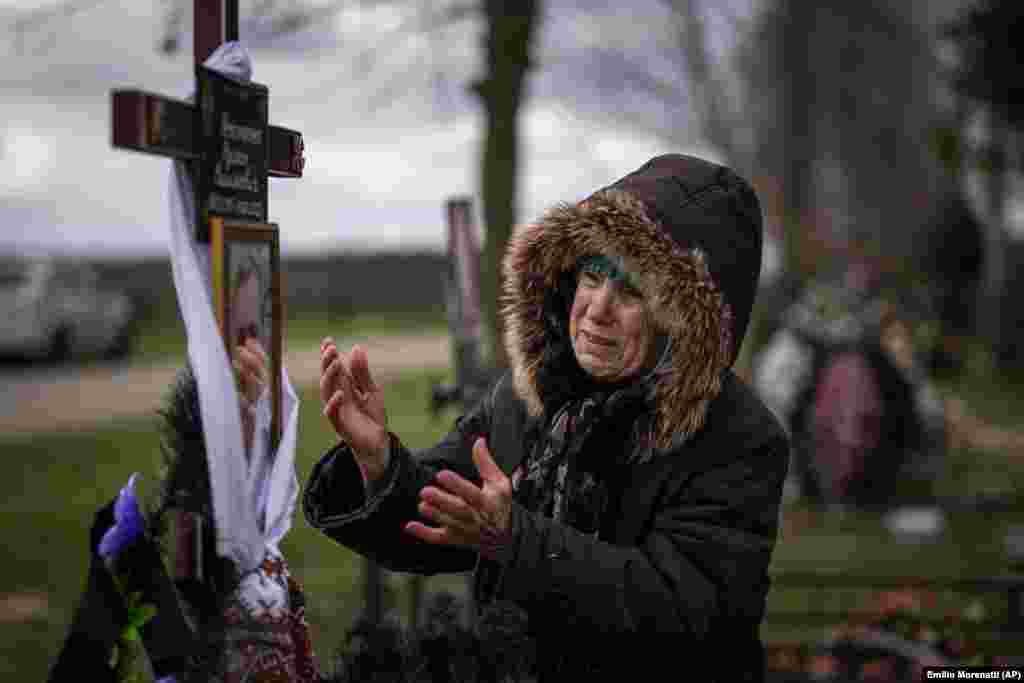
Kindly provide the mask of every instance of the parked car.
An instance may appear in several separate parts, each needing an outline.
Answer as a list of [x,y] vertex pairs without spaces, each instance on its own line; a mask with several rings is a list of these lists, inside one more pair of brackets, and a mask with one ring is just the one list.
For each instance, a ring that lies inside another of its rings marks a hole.
[[0,255],[0,353],[34,358],[67,359],[74,356],[98,354],[107,357],[121,357],[130,350],[134,317],[134,306],[126,293],[100,288],[96,270],[84,261],[45,255]]

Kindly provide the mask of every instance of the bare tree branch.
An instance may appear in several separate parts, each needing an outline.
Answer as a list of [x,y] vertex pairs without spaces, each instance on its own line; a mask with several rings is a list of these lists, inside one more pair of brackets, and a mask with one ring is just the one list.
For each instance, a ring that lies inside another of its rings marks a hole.
[[[429,35],[478,14],[479,6],[476,1],[470,0],[441,8],[416,12],[408,17],[383,40],[379,41],[371,47],[360,51],[351,56],[348,69],[343,67],[330,77],[295,95],[307,100],[311,95],[326,94],[342,84],[370,78],[379,66],[383,55],[392,54],[404,47],[415,37]],[[402,92],[406,91],[408,81],[390,74],[386,86],[377,89],[373,96],[373,106],[380,107],[392,102]],[[426,78],[427,72],[414,70],[405,74]]]
[[746,165],[746,154],[741,154],[736,137],[737,124],[729,109],[723,80],[713,71],[708,40],[708,31],[697,0],[666,0],[671,12],[671,19],[676,26],[689,86],[691,107],[698,113],[706,138],[734,164]]
[[666,104],[677,103],[686,99],[687,94],[680,83],[662,77],[652,72],[649,65],[631,54],[612,49],[596,48],[588,53],[587,60],[575,65],[579,70],[579,76],[586,79],[598,89],[611,95],[621,95],[624,87],[634,91],[644,91]]
[[49,46],[53,41],[53,34],[60,29],[53,27],[53,23],[66,21],[81,13],[99,7],[111,0],[70,0],[59,5],[30,10],[19,15],[4,28],[4,32],[13,33],[17,54],[24,54],[26,36],[30,33],[50,29],[45,45]]

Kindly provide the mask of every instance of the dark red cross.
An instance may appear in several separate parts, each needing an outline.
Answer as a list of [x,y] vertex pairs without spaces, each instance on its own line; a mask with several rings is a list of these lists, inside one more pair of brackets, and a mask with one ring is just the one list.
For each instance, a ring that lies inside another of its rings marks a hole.
[[[199,138],[199,109],[192,103],[134,89],[119,89],[112,92],[112,146],[204,164]],[[199,67],[222,43],[239,39],[238,0],[194,0],[194,64]],[[175,576],[178,580],[211,578],[215,571],[215,567],[202,567],[201,525],[213,520],[203,520],[201,516],[185,512],[177,516]],[[267,125],[267,175],[271,177],[300,178],[304,165],[302,134],[296,131],[273,125]],[[205,232],[198,226],[200,236]]]
[[[196,141],[196,106],[188,102],[134,89],[119,89],[112,92],[112,146],[180,159],[195,160],[201,157]],[[215,49],[225,42],[238,39],[238,0],[194,0],[194,63],[200,66]],[[270,124],[268,128],[268,176],[301,178],[304,164],[302,136],[299,132]]]

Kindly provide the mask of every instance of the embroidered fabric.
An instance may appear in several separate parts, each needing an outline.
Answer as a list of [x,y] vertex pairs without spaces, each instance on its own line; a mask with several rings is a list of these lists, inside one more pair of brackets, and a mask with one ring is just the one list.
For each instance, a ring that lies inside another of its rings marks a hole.
[[213,680],[229,683],[245,681],[255,683],[276,683],[283,680],[292,683],[320,683],[315,662],[308,624],[305,618],[305,599],[301,586],[290,573],[282,556],[269,552],[260,565],[242,576],[240,585],[227,601],[223,612],[224,628],[222,665]]

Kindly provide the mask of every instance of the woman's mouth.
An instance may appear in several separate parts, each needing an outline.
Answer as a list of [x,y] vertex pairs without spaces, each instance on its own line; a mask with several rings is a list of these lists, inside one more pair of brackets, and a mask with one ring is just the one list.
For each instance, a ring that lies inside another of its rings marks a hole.
[[585,339],[590,343],[599,346],[610,348],[614,347],[616,345],[614,340],[590,333],[584,330],[585,331],[581,331]]

